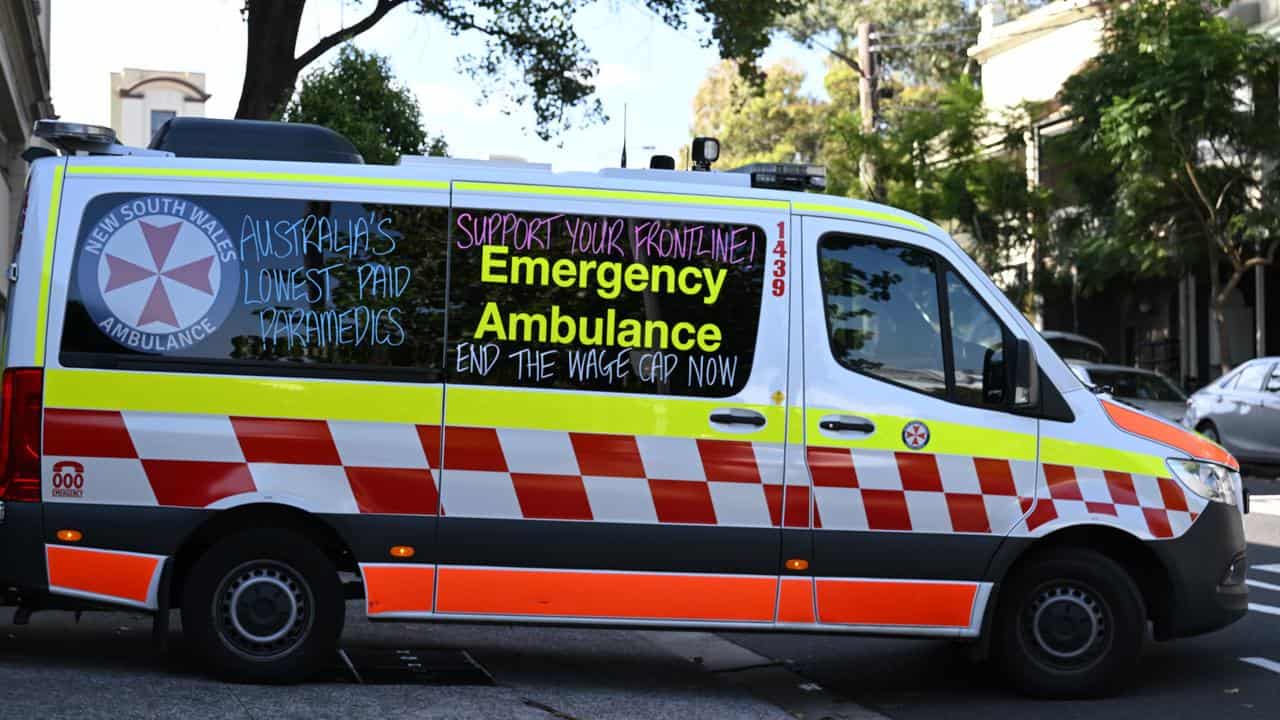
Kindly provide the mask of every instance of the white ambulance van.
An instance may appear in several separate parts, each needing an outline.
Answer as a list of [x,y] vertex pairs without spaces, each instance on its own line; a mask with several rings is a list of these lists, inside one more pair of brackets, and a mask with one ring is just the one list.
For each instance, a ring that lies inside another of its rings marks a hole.
[[563,174],[535,164],[406,157],[396,166],[366,166],[341,136],[310,126],[176,119],[145,149],[121,147],[92,127],[44,123],[39,134],[73,153],[33,152],[6,316],[0,456],[0,588],[22,621],[34,610],[128,608],[154,612],[163,631],[171,608],[180,610],[185,638],[218,676],[249,681],[297,681],[334,657],[348,597],[361,597],[370,620],[530,623],[926,636],[966,640],[998,659],[1017,689],[1054,697],[1112,691],[1136,662],[1150,623],[1158,640],[1221,629],[1246,613],[1244,503],[1236,460],[1206,439],[1087,390],[975,263],[938,226],[890,207],[754,186],[788,181],[776,174],[622,170]]

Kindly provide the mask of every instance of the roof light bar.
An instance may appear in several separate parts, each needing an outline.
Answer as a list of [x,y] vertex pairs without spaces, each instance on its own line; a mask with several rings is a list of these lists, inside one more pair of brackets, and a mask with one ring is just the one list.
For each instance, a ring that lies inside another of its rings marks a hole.
[[119,143],[115,133],[111,128],[80,123],[64,122],[54,120],[42,119],[36,121],[32,134],[69,153],[91,147],[107,146]]
[[824,166],[799,163],[753,163],[729,171],[729,172],[749,174],[751,178],[751,187],[758,188],[798,191],[826,191],[826,171]]

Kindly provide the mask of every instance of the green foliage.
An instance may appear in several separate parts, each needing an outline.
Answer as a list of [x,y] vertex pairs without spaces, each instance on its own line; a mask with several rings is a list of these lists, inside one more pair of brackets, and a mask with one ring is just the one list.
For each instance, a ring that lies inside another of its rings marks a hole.
[[1043,221],[1051,201],[1047,191],[1029,189],[1024,164],[1023,131],[1033,110],[1025,107],[1007,117],[991,118],[982,104],[981,90],[962,77],[943,86],[917,86],[904,91],[884,107],[879,132],[864,133],[857,112],[838,114],[833,123],[839,145],[830,147],[827,154],[836,168],[836,176],[854,180],[840,191],[858,198],[870,194],[857,180],[857,162],[863,155],[872,159],[885,194],[878,200],[936,221],[967,240],[970,252],[988,271],[996,271],[1012,251],[1026,247],[1044,233]]
[[696,136],[713,136],[722,140],[722,154],[717,166],[728,169],[755,162],[811,162],[819,155],[825,133],[824,122],[827,109],[824,104],[802,93],[803,73],[792,64],[784,63],[768,68],[762,85],[757,86],[737,73],[732,63],[725,61],[710,69],[694,99],[694,119],[692,133]]
[[879,70],[884,84],[916,84],[954,76],[963,70],[968,60],[964,50],[976,40],[978,23],[975,12],[968,3],[958,0],[812,0],[782,19],[780,28],[801,43],[825,49],[838,59],[849,64],[856,56],[857,25],[863,21],[875,23],[880,34]]
[[394,164],[401,155],[445,155],[448,147],[443,137],[429,137],[422,126],[419,104],[411,91],[396,82],[385,57],[346,44],[332,65],[312,72],[303,80],[301,89],[282,114],[285,121],[323,125],[349,138],[369,164]]
[[1080,194],[1081,216],[1070,226],[1071,252],[1079,262],[1084,282],[1098,285],[1117,274],[1158,275],[1209,258],[1225,258],[1232,272],[1215,303],[1220,305],[1248,268],[1274,259],[1280,239],[1280,194],[1276,193],[1275,163],[1280,159],[1280,125],[1277,121],[1276,96],[1280,44],[1215,13],[1215,8],[1192,0],[1139,0],[1112,9],[1101,55],[1067,83],[1060,97],[1078,118],[1077,138],[1084,163],[1102,170]]

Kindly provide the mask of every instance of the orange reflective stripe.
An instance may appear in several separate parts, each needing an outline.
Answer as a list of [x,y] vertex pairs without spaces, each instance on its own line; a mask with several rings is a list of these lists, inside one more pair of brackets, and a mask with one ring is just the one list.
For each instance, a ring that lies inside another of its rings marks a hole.
[[1164,444],[1182,451],[1193,457],[1218,463],[1238,470],[1239,466],[1235,458],[1219,446],[1196,434],[1184,429],[1106,400],[1100,400],[1111,420],[1120,428],[1133,434]]
[[161,558],[121,552],[50,545],[45,547],[50,586],[143,603],[147,603],[152,580],[158,567]]
[[797,623],[814,623],[814,591],[813,578],[782,578],[779,598],[778,622]]
[[367,601],[367,613],[371,616],[384,613],[407,612],[423,613],[431,612],[435,580],[434,566],[425,565],[374,565],[362,564],[360,568],[363,576]]
[[978,586],[976,583],[818,578],[816,582],[820,622],[827,623],[888,626],[924,626],[969,627]]
[[440,567],[436,612],[575,617],[741,621],[771,622],[774,618],[777,578],[770,576],[683,575],[614,572]]

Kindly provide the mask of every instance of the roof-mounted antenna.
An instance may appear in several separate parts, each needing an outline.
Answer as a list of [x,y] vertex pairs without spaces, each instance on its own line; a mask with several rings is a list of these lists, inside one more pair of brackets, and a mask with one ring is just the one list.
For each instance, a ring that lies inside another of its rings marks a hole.
[[625,169],[627,165],[626,141],[627,137],[627,104],[624,102],[624,117],[623,138],[621,156],[621,162],[620,167]]

